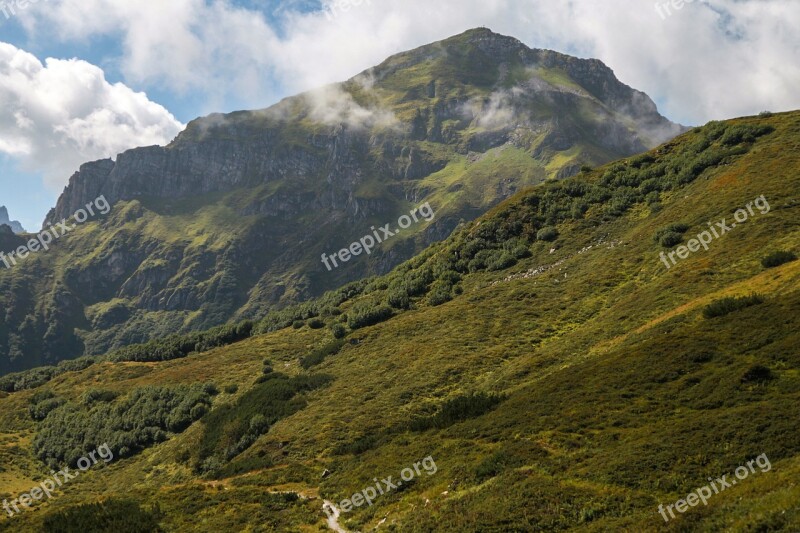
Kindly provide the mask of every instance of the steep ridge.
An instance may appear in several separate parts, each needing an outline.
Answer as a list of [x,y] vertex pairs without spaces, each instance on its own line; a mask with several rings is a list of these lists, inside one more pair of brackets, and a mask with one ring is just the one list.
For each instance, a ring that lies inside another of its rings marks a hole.
[[[111,214],[88,221],[58,241],[50,252],[27,259],[24,268],[0,273],[0,303],[10,311],[0,324],[0,371],[15,370],[108,350],[176,332],[206,328],[232,319],[259,318],[270,310],[302,301],[366,275],[383,273],[524,187],[642,151],[683,130],[661,116],[647,96],[624,85],[600,61],[578,59],[549,51],[530,49],[517,40],[480,29],[392,57],[346,82],[289,98],[268,109],[197,118],[169,146],[132,149],[111,160],[86,163],[71,180],[46,222],[60,222],[100,196],[115,206]],[[416,223],[370,252],[336,267],[321,263],[321,254],[333,254],[423,204],[431,205],[434,219]]]
[[[354,532],[383,527],[405,531],[660,530],[796,531],[800,524],[800,443],[796,413],[800,397],[798,342],[800,261],[791,258],[800,250],[800,158],[793,148],[800,140],[800,111],[705,125],[647,153],[520,193],[384,276],[353,283],[318,300],[268,314],[263,321],[200,339],[175,339],[124,349],[85,368],[4,377],[0,388],[15,391],[0,399],[0,424],[8,446],[0,447],[0,483],[10,498],[30,487],[43,459],[78,457],[93,445],[84,435],[103,435],[119,458],[38,508],[0,521],[0,530],[33,531],[50,522],[99,528],[99,514],[77,505],[100,498],[106,515],[123,521],[130,508],[167,530],[226,531],[262,527],[291,532],[325,526],[324,500],[337,503],[341,527]],[[186,424],[149,433],[109,427],[107,408],[136,428],[129,405],[155,388],[210,382],[219,394],[186,397],[212,404],[189,415],[190,403],[162,413],[164,420],[183,419]],[[698,488],[757,461],[738,482],[665,521],[659,511]],[[396,486],[349,510],[341,502],[387,478]],[[707,251],[697,243],[712,234]]]

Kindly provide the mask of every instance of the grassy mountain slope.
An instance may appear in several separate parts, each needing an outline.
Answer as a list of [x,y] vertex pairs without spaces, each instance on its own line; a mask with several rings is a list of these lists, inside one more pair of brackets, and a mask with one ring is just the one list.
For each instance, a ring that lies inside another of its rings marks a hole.
[[[15,497],[49,472],[33,453],[74,455],[97,445],[92,433],[69,428],[69,413],[93,413],[85,395],[89,388],[119,393],[110,405],[125,405],[133,389],[213,382],[219,390],[209,411],[187,427],[171,431],[72,483],[45,505],[0,522],[0,530],[33,531],[49,520],[92,531],[98,516],[73,506],[101,501],[108,516],[143,515],[166,530],[324,531],[323,498],[337,502],[431,455],[438,470],[340,517],[348,530],[445,531],[618,530],[641,531],[793,531],[800,527],[800,442],[797,413],[800,396],[798,341],[800,260],[766,269],[760,261],[772,252],[800,250],[797,145],[800,141],[800,112],[708,124],[646,154],[520,193],[387,275],[352,285],[317,302],[267,316],[246,340],[163,362],[99,361],[80,371],[62,373],[37,388],[7,394],[0,401],[2,497]],[[683,223],[685,241],[763,195],[771,206],[668,270],[659,258],[664,229]],[[657,510],[762,454],[769,456],[771,471],[759,471],[666,524]],[[763,302],[710,318],[703,315],[709,303],[756,293]],[[35,394],[40,408],[44,390],[68,402],[32,420],[28,411]],[[58,435],[78,434],[42,448],[35,435],[59,430]],[[120,352],[110,359],[131,359],[155,352],[155,346]]]
[[[195,120],[168,146],[133,149],[112,160],[87,163],[73,176],[48,221],[65,219],[102,194],[115,208],[109,216],[95,218],[53,244],[51,252],[32,256],[9,272],[0,267],[0,305],[8,311],[0,316],[0,374],[108,350],[177,332],[204,329],[237,318],[260,318],[270,310],[313,298],[353,280],[384,272],[449,234],[463,220],[470,221],[515,192],[548,179],[576,174],[583,165],[593,166],[642,151],[683,130],[660,115],[649,97],[622,84],[603,63],[530,48],[515,39],[478,29],[392,57],[348,81],[286,99],[269,109],[210,116]],[[427,201],[434,208],[435,220],[412,225],[390,241],[330,272],[320,261],[321,253],[333,254]]]

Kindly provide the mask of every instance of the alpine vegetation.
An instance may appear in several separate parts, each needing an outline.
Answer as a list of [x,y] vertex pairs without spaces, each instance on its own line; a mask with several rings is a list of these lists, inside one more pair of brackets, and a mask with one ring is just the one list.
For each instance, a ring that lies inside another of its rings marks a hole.
[[51,472],[51,477],[44,480],[38,486],[33,488],[27,493],[23,494],[9,502],[8,500],[3,500],[3,507],[7,514],[11,517],[20,512],[19,505],[29,509],[33,502],[42,500],[44,497],[51,498],[56,488],[61,487],[66,483],[77,477],[80,473],[87,470],[98,463],[98,455],[106,464],[114,459],[114,455],[108,444],[104,444],[77,461],[77,470],[71,472],[70,468],[66,467],[58,472]]

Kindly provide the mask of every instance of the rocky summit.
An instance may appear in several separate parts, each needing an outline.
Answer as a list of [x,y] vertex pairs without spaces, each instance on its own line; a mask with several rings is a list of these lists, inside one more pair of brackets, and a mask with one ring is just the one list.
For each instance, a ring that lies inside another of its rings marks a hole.
[[15,234],[24,233],[25,231],[20,222],[10,220],[8,211],[5,206],[0,206],[0,226],[7,225]]

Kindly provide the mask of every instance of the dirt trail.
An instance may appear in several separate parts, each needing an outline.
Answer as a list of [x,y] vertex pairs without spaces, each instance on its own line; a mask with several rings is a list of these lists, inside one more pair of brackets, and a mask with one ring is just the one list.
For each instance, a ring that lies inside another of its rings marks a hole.
[[325,499],[323,505],[323,510],[328,517],[327,522],[329,528],[337,533],[351,533],[345,529],[340,525],[338,521],[340,514],[339,509],[331,502]]

